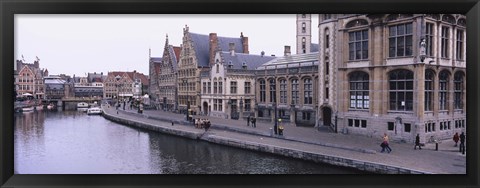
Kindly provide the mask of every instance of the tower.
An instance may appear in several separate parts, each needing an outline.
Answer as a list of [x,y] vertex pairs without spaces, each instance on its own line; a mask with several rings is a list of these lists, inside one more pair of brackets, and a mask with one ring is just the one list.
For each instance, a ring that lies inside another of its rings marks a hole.
[[311,14],[297,14],[296,21],[297,28],[296,31],[296,38],[297,46],[296,44],[297,54],[301,54],[310,53],[311,51],[311,41],[312,37],[311,30],[311,24],[312,20],[311,18]]

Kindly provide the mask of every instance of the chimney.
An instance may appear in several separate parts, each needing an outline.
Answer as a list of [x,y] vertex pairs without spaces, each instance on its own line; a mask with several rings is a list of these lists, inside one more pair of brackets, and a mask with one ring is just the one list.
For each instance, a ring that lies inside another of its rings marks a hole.
[[235,43],[229,43],[229,48],[230,54],[231,56],[235,56]]
[[284,56],[290,56],[291,55],[290,46],[285,46],[284,49]]
[[261,53],[261,57],[262,57],[266,54],[265,53],[263,50]]
[[209,36],[209,64],[211,67],[214,63],[215,54],[218,48],[218,38],[216,33],[210,33]]
[[243,32],[241,32],[241,36],[240,36],[241,38],[243,50],[243,53],[248,54],[249,54],[248,45],[248,37],[244,37],[243,34]]

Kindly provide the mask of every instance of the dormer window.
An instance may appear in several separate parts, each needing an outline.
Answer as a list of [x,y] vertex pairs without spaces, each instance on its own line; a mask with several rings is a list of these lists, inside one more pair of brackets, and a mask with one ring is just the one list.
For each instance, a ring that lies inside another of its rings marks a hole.
[[233,63],[230,61],[229,60],[228,67],[229,68],[233,68]]
[[247,65],[246,62],[243,62],[242,64],[242,68],[246,70],[247,69]]

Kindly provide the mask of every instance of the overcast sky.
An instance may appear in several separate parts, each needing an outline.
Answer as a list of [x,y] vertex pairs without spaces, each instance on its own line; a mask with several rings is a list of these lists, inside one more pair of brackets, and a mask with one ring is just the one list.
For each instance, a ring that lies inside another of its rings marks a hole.
[[[180,46],[183,34],[183,29],[187,24],[190,32],[202,34],[217,33],[218,36],[227,37],[239,37],[242,31],[244,36],[249,38],[249,54],[259,54],[262,50],[268,55],[274,54],[278,56],[283,55],[284,46],[289,44],[293,55],[296,51],[295,41],[296,37],[296,18],[295,14],[285,15],[62,15],[58,14],[54,15],[16,14],[15,19],[15,59],[22,59],[22,54],[27,63],[32,63],[37,55],[40,60],[40,67],[48,69],[50,74],[62,74],[82,76],[86,73],[101,72],[105,74],[110,71],[131,71],[135,70],[148,75],[148,52],[151,47],[152,57],[161,57],[167,33],[171,45]],[[312,28],[312,43],[318,43],[318,33],[314,26],[318,25],[318,17],[313,15]]]

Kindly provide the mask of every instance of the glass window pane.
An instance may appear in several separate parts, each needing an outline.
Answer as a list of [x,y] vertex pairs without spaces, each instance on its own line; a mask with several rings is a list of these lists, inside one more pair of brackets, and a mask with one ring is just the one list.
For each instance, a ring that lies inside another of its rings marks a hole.
[[389,36],[396,36],[396,26],[391,26],[389,29]]
[[404,35],[405,33],[405,29],[404,25],[398,25],[397,31],[397,35]]
[[355,33],[351,32],[349,34],[349,41],[354,41],[354,34]]
[[362,30],[362,36],[363,40],[368,40],[368,30],[364,30],[363,32]]
[[390,84],[390,90],[396,90],[397,88],[397,82],[393,81],[391,81]]
[[359,31],[360,32],[355,32],[355,41],[361,40],[361,32]]
[[368,41],[364,41],[363,43],[362,41],[362,59],[368,59]]
[[406,34],[411,34],[413,31],[412,27],[412,23],[408,23],[410,24],[406,24]]
[[356,42],[355,45],[356,50],[356,54],[355,59],[361,59],[361,42]]
[[398,37],[397,40],[397,56],[404,56],[404,37]]
[[405,39],[405,55],[407,56],[412,55],[412,36],[407,36]]

